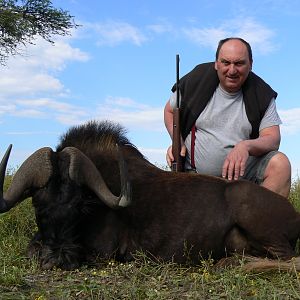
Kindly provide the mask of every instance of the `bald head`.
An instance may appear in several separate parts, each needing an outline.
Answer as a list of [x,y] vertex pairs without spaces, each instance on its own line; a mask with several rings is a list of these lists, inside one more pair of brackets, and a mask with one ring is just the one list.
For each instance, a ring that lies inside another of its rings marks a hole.
[[217,72],[220,82],[221,87],[228,92],[231,93],[239,91],[247,78],[252,67],[252,53],[250,45],[245,41],[239,38],[230,38],[220,41],[216,54],[215,68]]

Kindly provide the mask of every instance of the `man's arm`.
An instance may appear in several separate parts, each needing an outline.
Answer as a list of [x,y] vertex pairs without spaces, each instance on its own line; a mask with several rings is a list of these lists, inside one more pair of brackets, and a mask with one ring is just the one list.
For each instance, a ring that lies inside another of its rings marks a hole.
[[279,125],[275,125],[261,130],[257,139],[250,140],[244,141],[248,149],[249,153],[249,155],[255,156],[259,156],[264,154],[273,150],[278,150],[279,148],[281,138]]
[[233,149],[227,156],[224,162],[222,170],[222,177],[231,180],[238,180],[239,176],[243,176],[245,171],[246,165],[249,155],[254,156],[259,156],[264,154],[273,150],[278,150],[280,143],[281,136],[280,135],[280,129],[278,125],[274,125],[261,130],[257,139],[247,140],[242,141],[235,145]]
[[167,130],[172,140],[173,134],[173,110],[170,104],[170,101],[168,100],[165,106],[164,111],[164,122]]

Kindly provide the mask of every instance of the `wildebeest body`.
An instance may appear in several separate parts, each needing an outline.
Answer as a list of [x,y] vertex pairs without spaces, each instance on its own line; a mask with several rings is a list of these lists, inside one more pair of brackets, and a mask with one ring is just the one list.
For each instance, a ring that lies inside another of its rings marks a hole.
[[[219,178],[197,174],[175,173],[162,170],[148,162],[138,150],[127,140],[121,127],[108,123],[91,123],[71,129],[62,139],[56,151],[50,153],[51,176],[43,187],[30,188],[22,193],[21,198],[31,194],[36,213],[38,232],[29,245],[29,253],[40,257],[41,264],[45,268],[56,266],[68,269],[74,268],[86,261],[94,261],[95,257],[104,258],[114,257],[122,261],[131,260],[136,251],[143,251],[163,260],[173,260],[181,263],[187,261],[197,263],[200,258],[212,257],[217,259],[235,252],[258,256],[265,256],[289,258],[295,255],[294,248],[296,241],[300,234],[300,217],[289,202],[282,197],[266,189],[246,181],[229,182]],[[116,142],[122,150],[127,169],[126,181],[130,182],[131,188],[130,205],[117,209],[113,209],[102,202],[96,194],[86,185],[79,184],[70,178],[70,156],[63,151],[66,147],[74,147],[87,156],[100,172],[109,189],[117,196],[121,191],[121,183]]]

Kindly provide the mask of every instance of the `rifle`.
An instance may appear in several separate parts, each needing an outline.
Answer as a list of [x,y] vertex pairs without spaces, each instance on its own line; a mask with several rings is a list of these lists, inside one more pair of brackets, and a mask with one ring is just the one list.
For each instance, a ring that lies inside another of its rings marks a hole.
[[176,96],[177,94],[176,103],[176,107],[173,111],[173,130],[172,147],[172,151],[174,158],[174,160],[171,167],[172,171],[179,172],[183,172],[183,159],[180,155],[181,149],[181,143],[180,122],[180,102],[179,95],[180,97],[179,88],[179,56],[177,53],[176,58]]

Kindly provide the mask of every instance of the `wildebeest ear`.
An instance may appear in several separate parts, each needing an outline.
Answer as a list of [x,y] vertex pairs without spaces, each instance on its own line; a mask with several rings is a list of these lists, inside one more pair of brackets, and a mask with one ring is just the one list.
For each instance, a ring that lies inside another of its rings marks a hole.
[[26,159],[17,171],[14,176],[11,184],[7,191],[3,197],[3,185],[6,168],[7,163],[11,148],[8,149],[1,163],[0,168],[1,175],[0,176],[1,191],[0,208],[0,212],[4,212],[9,210],[13,207],[19,202],[31,196],[33,191],[37,189],[43,188],[47,183],[49,179],[52,174],[52,170],[51,155],[53,153],[52,149],[48,147],[45,147],[38,150]]
[[64,155],[66,154],[70,157],[69,174],[70,179],[74,181],[79,185],[84,185],[91,189],[105,204],[113,209],[116,209],[121,207],[125,207],[129,205],[131,201],[131,189],[130,184],[127,180],[126,172],[124,169],[125,167],[124,158],[122,163],[120,160],[121,186],[121,192],[119,197],[113,195],[107,186],[101,174],[101,171],[97,169],[93,162],[82,152],[78,149],[74,147],[67,147],[62,150],[61,154]]

